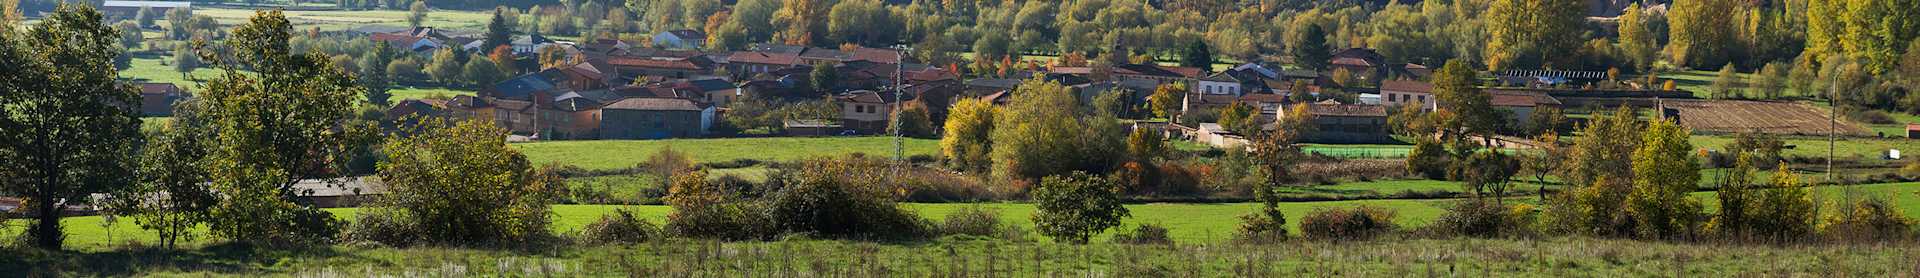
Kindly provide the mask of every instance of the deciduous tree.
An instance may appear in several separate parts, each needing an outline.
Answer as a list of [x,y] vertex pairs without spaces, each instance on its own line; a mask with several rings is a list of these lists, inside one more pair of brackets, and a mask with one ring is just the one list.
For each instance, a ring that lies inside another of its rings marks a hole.
[[966,171],[984,171],[992,164],[990,156],[992,145],[989,137],[995,122],[995,115],[1000,110],[987,101],[969,98],[958,100],[950,109],[945,126],[945,133],[941,141],[942,154],[954,168]]
[[140,125],[137,110],[126,105],[140,103],[136,90],[117,81],[112,59],[120,54],[115,47],[118,32],[105,24],[100,13],[88,6],[61,4],[47,17],[34,24],[23,34],[11,30],[0,30],[0,62],[0,89],[0,169],[0,191],[27,198],[26,208],[38,216],[27,231],[32,246],[50,250],[61,249],[64,237],[60,223],[65,213],[64,206],[88,203],[90,193],[119,191],[133,182],[134,165]]
[[1700,177],[1698,159],[1689,140],[1690,131],[1670,121],[1657,120],[1648,125],[1638,148],[1633,152],[1632,161],[1634,188],[1627,201],[1627,211],[1637,223],[1639,235],[1646,238],[1688,238],[1696,234],[1702,217],[1701,204],[1687,195],[1695,190]]
[[542,175],[533,169],[527,159],[503,140],[508,131],[481,120],[472,120],[450,125],[431,118],[411,127],[411,132],[396,133],[387,140],[383,151],[389,158],[378,166],[380,180],[390,188],[382,198],[382,204],[393,206],[408,214],[424,238],[432,242],[451,244],[522,243],[548,233],[548,185]]
[[1038,212],[1032,216],[1037,232],[1052,238],[1057,242],[1073,244],[1085,244],[1092,236],[1110,228],[1118,226],[1122,219],[1131,216],[1130,212],[1119,199],[1123,189],[1107,178],[1084,172],[1076,171],[1069,174],[1045,177],[1032,193]]
[[414,0],[409,8],[409,13],[407,20],[410,27],[423,27],[428,14],[428,6],[424,0]]

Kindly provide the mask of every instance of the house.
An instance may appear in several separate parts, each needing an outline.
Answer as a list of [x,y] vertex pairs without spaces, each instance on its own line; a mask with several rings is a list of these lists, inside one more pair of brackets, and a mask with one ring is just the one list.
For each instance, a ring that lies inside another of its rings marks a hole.
[[691,138],[704,136],[714,119],[715,107],[703,107],[691,100],[675,98],[627,98],[601,107],[600,138],[607,139],[646,139]]
[[722,79],[700,79],[681,82],[674,85],[674,88],[688,91],[692,97],[705,103],[718,106],[725,106],[733,100],[741,95],[740,89],[732,83]]
[[[536,54],[539,49],[560,44],[559,42],[547,38],[538,34],[532,34],[525,36],[519,36],[509,42],[509,46],[514,55],[523,56]],[[471,53],[485,54],[491,52],[491,49],[481,49],[486,40],[474,40],[463,45],[462,48]]]
[[1216,123],[1201,123],[1196,129],[1192,137],[1197,142],[1218,148],[1231,148],[1247,146],[1249,142],[1244,136],[1230,131]]
[[750,51],[738,51],[728,56],[728,71],[736,75],[743,76],[752,76],[756,74],[766,73],[781,69],[802,65],[806,65],[797,54],[789,53]]
[[842,126],[831,121],[825,120],[802,120],[791,119],[783,121],[783,131],[785,135],[790,136],[808,137],[829,136],[837,134],[842,130]]
[[438,117],[443,115],[449,107],[449,100],[431,99],[407,99],[396,103],[384,112],[385,119],[389,121],[399,122],[411,119],[408,117]]
[[191,10],[193,3],[184,1],[104,1],[99,7],[99,11],[105,16],[109,18],[122,18],[130,20],[137,17],[139,10],[149,8],[154,12],[156,17],[161,16],[174,9],[187,9]]
[[1920,139],[1920,123],[1909,123],[1906,127],[1906,134],[1907,138],[1912,139]]
[[1202,70],[1198,68],[1184,67],[1169,67],[1151,64],[1120,64],[1113,66],[1111,75],[1115,78],[1124,80],[1131,79],[1152,81],[1157,84],[1163,84],[1179,83],[1194,84],[1197,79],[1201,77]]
[[602,58],[609,56],[626,55],[627,51],[633,49],[632,45],[624,41],[616,39],[596,39],[594,41],[578,45],[579,49],[590,57],[598,57]]
[[1255,92],[1264,92],[1268,91],[1266,79],[1261,73],[1251,70],[1228,70],[1199,79],[1197,85],[1191,89],[1198,94],[1218,95],[1232,95],[1237,96]]
[[438,40],[427,37],[418,37],[406,34],[386,33],[374,33],[369,36],[369,39],[375,42],[385,43],[390,47],[398,50],[407,51],[429,55],[442,46]]
[[1328,65],[1335,69],[1346,69],[1364,82],[1370,83],[1377,82],[1388,74],[1389,69],[1385,66],[1386,58],[1374,50],[1365,48],[1350,48],[1333,53]]
[[652,45],[655,47],[673,49],[698,49],[702,47],[707,40],[707,36],[703,31],[684,29],[676,30],[666,31],[655,34],[652,38]]
[[169,83],[137,83],[140,89],[141,101],[141,112],[143,116],[168,116],[172,115],[173,109],[173,104],[186,97],[185,92],[175,84]]
[[1490,103],[1493,108],[1508,113],[1508,119],[1513,127],[1525,128],[1531,123],[1530,118],[1533,112],[1540,108],[1559,108],[1562,104],[1559,100],[1543,93],[1524,91],[1491,89],[1485,91],[1491,96]]
[[[1314,128],[1313,132],[1309,132],[1301,141],[1311,143],[1344,144],[1388,143],[1393,141],[1388,129],[1386,105],[1342,104],[1335,102],[1324,102],[1299,105],[1294,107],[1304,107],[1312,118],[1310,123]],[[1287,113],[1277,113],[1276,120],[1285,120]]]
[[499,82],[479,91],[478,95],[484,97],[503,99],[523,100],[524,101],[531,100],[533,95],[537,93],[553,93],[567,90],[555,84],[552,75],[535,74],[523,75]]
[[1381,103],[1390,106],[1396,106],[1418,104],[1424,105],[1423,109],[1431,110],[1437,103],[1433,93],[1434,86],[1430,83],[1420,81],[1408,80],[1390,80],[1382,82],[1380,87]]
[[841,122],[846,128],[869,134],[880,134],[886,131],[891,113],[898,102],[902,101],[901,97],[892,92],[880,92],[868,90],[856,90],[837,97],[842,107],[841,116]]
[[622,56],[608,57],[604,62],[612,67],[613,73],[621,79],[630,80],[646,77],[659,77],[667,79],[686,79],[709,76],[716,67],[716,63],[704,56],[696,55],[688,57],[654,56],[641,57],[629,56]]
[[599,131],[603,112],[601,108],[606,103],[621,100],[625,98],[606,90],[591,91],[569,92],[553,97],[538,108],[540,114],[537,120],[541,138],[560,139],[590,139],[599,138]]
[[973,79],[969,79],[963,82],[967,95],[984,96],[993,94],[1004,91],[1009,91],[1018,87],[1024,81],[1017,79],[991,78],[977,78]]

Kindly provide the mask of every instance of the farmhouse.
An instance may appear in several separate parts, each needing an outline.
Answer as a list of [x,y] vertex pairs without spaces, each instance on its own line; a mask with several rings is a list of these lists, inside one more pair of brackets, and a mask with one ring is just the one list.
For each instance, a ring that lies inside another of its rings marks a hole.
[[141,99],[141,111],[143,116],[170,116],[172,113],[173,104],[178,101],[187,97],[182,89],[171,83],[139,83]]
[[856,90],[837,97],[842,108],[840,121],[843,125],[850,129],[869,134],[880,134],[886,131],[889,118],[895,105],[903,99],[890,92],[885,93],[867,90]]
[[1158,85],[1177,83],[1195,84],[1197,79],[1201,77],[1202,70],[1198,68],[1184,67],[1170,67],[1151,64],[1120,64],[1113,66],[1111,74],[1114,78],[1124,80],[1146,80]]
[[1432,109],[1436,103],[1433,93],[1433,85],[1427,82],[1407,80],[1391,80],[1389,81],[1384,81],[1380,87],[1380,93],[1383,99],[1382,103],[1391,106],[1398,106],[1418,104],[1424,105],[1423,109]]
[[601,139],[649,139],[688,138],[704,136],[714,118],[715,107],[704,107],[690,100],[670,98],[628,98],[602,107],[603,118],[600,122]]
[[1383,55],[1371,49],[1363,48],[1350,48],[1333,53],[1328,64],[1335,69],[1346,69],[1364,82],[1376,82],[1387,74],[1386,59]]
[[[1312,117],[1310,124],[1316,129],[1300,139],[1302,142],[1335,144],[1352,144],[1385,143],[1393,141],[1388,131],[1386,106],[1377,105],[1327,103],[1313,103],[1295,107],[1304,107]],[[1284,120],[1287,113],[1281,112],[1276,115],[1276,120]]]
[[1524,128],[1532,124],[1529,120],[1532,114],[1540,108],[1558,108],[1562,106],[1561,102],[1549,95],[1531,92],[1494,89],[1485,90],[1491,97],[1490,102],[1492,107],[1508,114],[1508,119],[1512,126]]

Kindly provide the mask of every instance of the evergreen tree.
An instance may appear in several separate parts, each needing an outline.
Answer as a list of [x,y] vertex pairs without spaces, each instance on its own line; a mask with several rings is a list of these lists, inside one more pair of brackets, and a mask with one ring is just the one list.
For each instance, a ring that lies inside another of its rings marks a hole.
[[1184,49],[1180,66],[1198,68],[1203,72],[1210,72],[1214,61],[1211,51],[1205,41],[1201,40],[1194,40]]
[[480,49],[486,50],[496,48],[496,47],[510,44],[512,40],[513,27],[507,21],[504,14],[506,8],[502,7],[495,9],[494,13],[487,27],[483,43]]
[[1291,49],[1296,63],[1306,68],[1318,71],[1328,69],[1332,56],[1331,47],[1326,39],[1327,34],[1319,24],[1310,24],[1300,37],[1295,39],[1296,43]]

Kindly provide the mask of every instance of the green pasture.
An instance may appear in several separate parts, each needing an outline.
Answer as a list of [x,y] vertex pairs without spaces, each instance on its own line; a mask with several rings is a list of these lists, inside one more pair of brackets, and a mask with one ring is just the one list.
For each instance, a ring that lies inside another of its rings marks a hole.
[[[287,18],[296,28],[301,30],[317,27],[324,31],[333,31],[344,30],[367,25],[408,26],[406,19],[410,12],[403,10],[369,10],[353,11],[340,10],[336,11],[284,11]],[[445,10],[436,9],[430,11],[423,25],[432,27],[474,32],[482,30],[491,17],[491,12],[473,11]],[[214,8],[196,8],[193,12],[197,15],[207,15],[214,18],[223,26],[230,26],[242,24],[255,14],[255,9]]]
[[[560,163],[590,169],[616,169],[634,166],[660,150],[669,148],[687,154],[696,162],[724,162],[739,159],[752,159],[769,162],[789,161],[818,156],[828,157],[856,153],[877,157],[891,157],[894,152],[894,137],[822,137],[812,138],[778,137],[771,138],[677,139],[655,140],[610,140],[537,142],[511,144],[537,165]],[[938,155],[938,140],[926,139],[905,139],[906,155]]]

